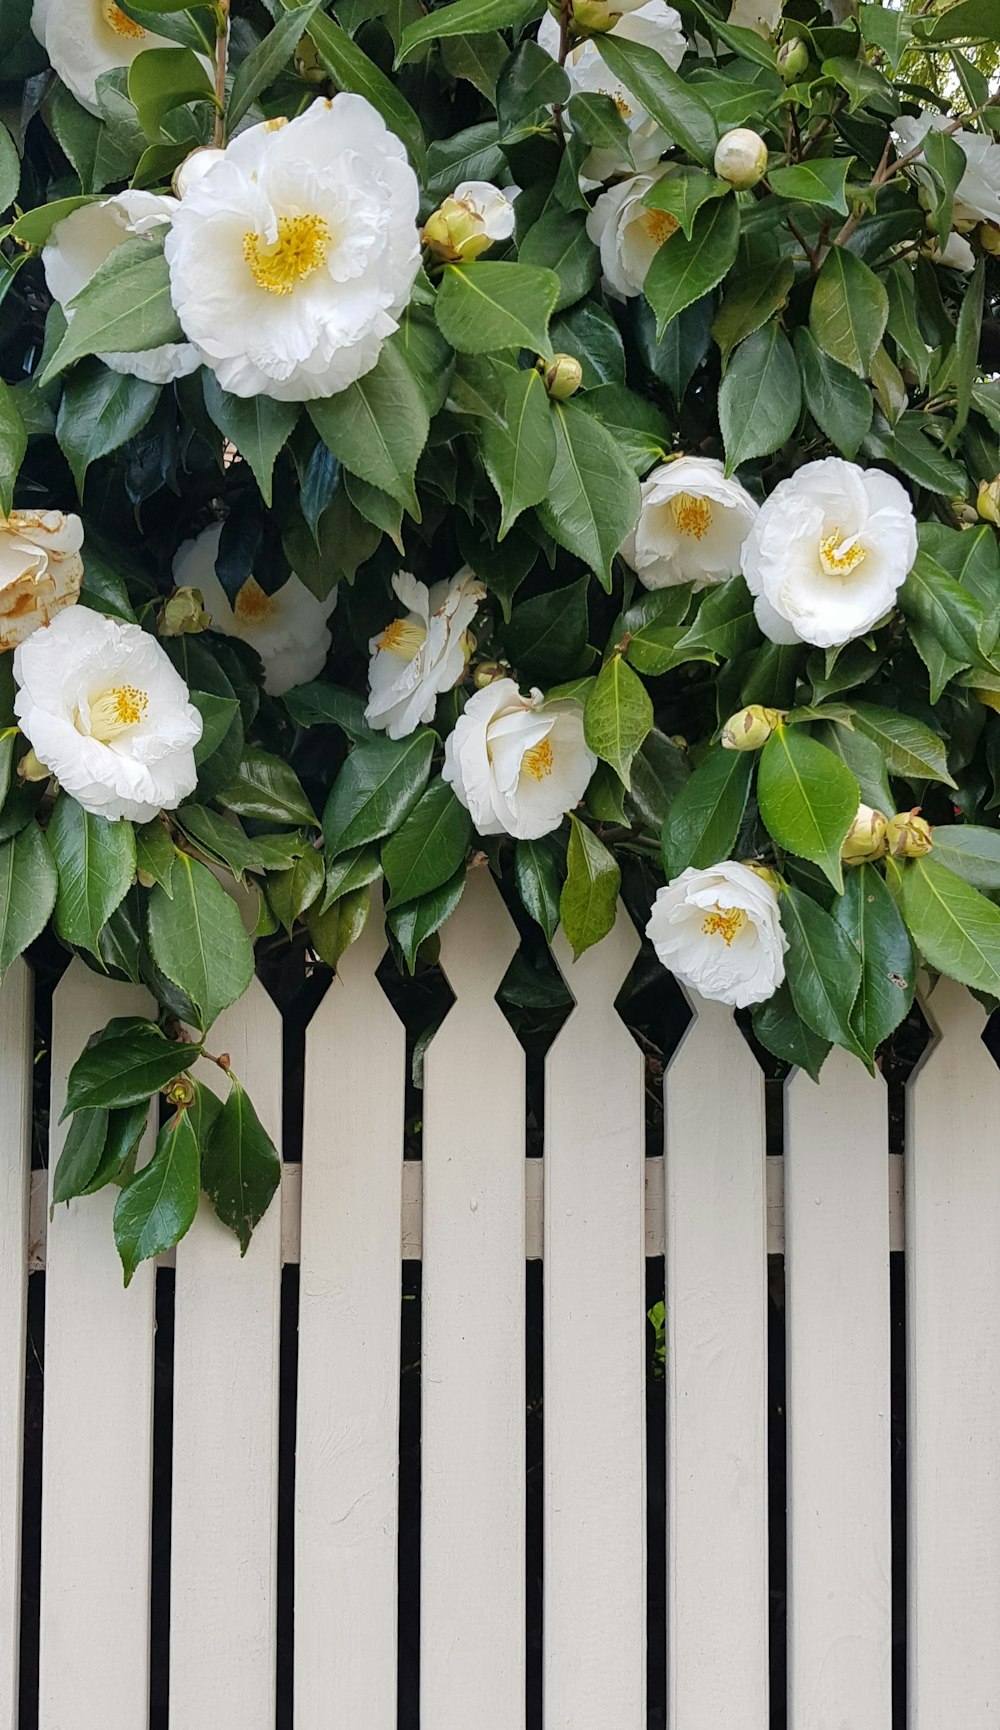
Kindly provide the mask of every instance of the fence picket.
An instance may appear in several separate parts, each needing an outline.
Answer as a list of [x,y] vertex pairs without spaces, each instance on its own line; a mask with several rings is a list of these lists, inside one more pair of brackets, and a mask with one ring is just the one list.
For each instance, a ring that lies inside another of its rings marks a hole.
[[525,1262],[524,1053],[493,997],[518,946],[518,935],[487,869],[471,872],[461,904],[442,933],[441,963],[457,1001],[430,1043],[424,1066],[421,1581],[421,1719],[438,1730],[515,1730],[525,1716]]
[[644,1138],[642,1056],[613,1006],[638,949],[638,937],[622,905],[613,932],[574,964],[563,933],[556,938],[555,956],[577,1004],[548,1054],[546,1066],[544,1238],[545,1491],[544,1670],[545,1730],[646,1730],[645,1625]]
[[[56,1209],[47,1239],[42,1524],[39,1730],[134,1730],[147,1721],[149,1690],[149,1608],[153,1345],[155,1284],[152,1263],[141,1265],[126,1291],[111,1229],[117,1190],[113,1187]],[[64,1104],[67,1073],[88,1036],[110,1016],[148,1013],[152,1004],[144,992],[99,979],[75,959],[53,995],[50,1179],[68,1128],[57,1123]],[[150,1154],[156,1129],[149,1126],[139,1162]]]
[[785,1184],[789,1585],[788,1590],[789,1730],[885,1730],[891,1721],[891,1621],[889,1256],[887,1106],[884,1082],[864,1074],[855,1058],[836,1048],[827,1060],[818,1086],[802,1071],[795,1072],[785,1088]]
[[18,1720],[18,1662],[22,1463],[31,1123],[32,1030],[32,979],[26,964],[19,960],[9,969],[0,992],[0,1730],[15,1730]]
[[[280,1205],[267,1210],[242,1261],[238,1243],[203,1198],[197,1219],[176,1252],[171,1560],[170,1730],[273,1730],[275,1716],[277,1479],[281,1226]],[[244,998],[215,1022],[208,1048],[230,1054],[233,1073],[245,1084],[265,1128],[280,1149],[282,1068],[281,1016],[257,979]],[[198,1076],[224,1098],[228,1088],[221,1071],[199,1063]]]
[[914,1730],[947,1724],[950,1730],[993,1730],[1000,1710],[1000,1477],[1000,1387],[996,1368],[1000,1345],[1000,1167],[996,1127],[1000,1117],[1000,1073],[981,1039],[986,1014],[967,990],[941,978],[928,1000],[928,1016],[941,1032],[908,1085],[906,1171],[909,1508],[908,1541],[908,1725]]
[[348,951],[307,1032],[300,1277],[295,1539],[295,1730],[327,1730],[330,1725],[395,1730],[397,1681],[397,1573],[401,1195],[406,1061],[405,1031],[373,975],[386,946],[378,904],[360,941]]
[[768,1722],[768,1585],[766,1412],[767,1392],[767,1227],[763,1073],[727,1009],[699,1000],[697,1014],[667,1072],[665,1091],[665,1147],[668,1598],[668,1723],[679,1726],[713,1726],[715,1730],[766,1730]]

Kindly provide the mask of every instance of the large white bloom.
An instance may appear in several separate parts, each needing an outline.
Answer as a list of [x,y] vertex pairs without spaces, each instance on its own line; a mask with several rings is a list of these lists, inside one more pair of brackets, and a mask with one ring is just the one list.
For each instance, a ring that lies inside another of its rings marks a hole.
[[430,588],[403,570],[391,579],[395,594],[409,611],[406,617],[393,620],[380,634],[370,640],[369,699],[364,716],[372,729],[385,730],[390,738],[399,739],[432,720],[438,696],[452,688],[464,675],[468,657],[467,632],[486,590],[467,566],[450,582],[441,582]]
[[96,82],[101,75],[119,67],[129,66],[138,54],[153,47],[176,47],[174,43],[141,27],[125,14],[113,0],[34,0],[31,22],[32,31],[43,46],[56,73],[80,103],[93,114],[101,113],[96,98]]
[[524,697],[513,679],[503,678],[472,695],[446,742],[442,775],[471,814],[477,832],[483,836],[506,833],[521,839],[536,839],[557,828],[565,814],[581,801],[598,761],[585,742],[582,705],[572,700],[545,702],[537,689]]
[[[132,236],[153,233],[170,223],[179,203],[171,197],[128,189],[99,203],[81,206],[55,225],[41,254],[48,289],[70,322],[75,314],[70,304],[114,250]],[[146,351],[105,353],[99,357],[110,369],[161,384],[194,372],[201,362],[197,351],[190,342],[168,343]]]
[[[582,165],[581,179],[593,185],[616,174],[650,170],[670,146],[671,140],[606,66],[594,39],[586,39],[571,50],[564,65],[573,93],[603,94],[611,97],[630,130],[633,162],[624,161],[613,149],[592,149]],[[634,10],[624,12],[609,34],[649,46],[673,69],[679,67],[687,48],[678,12],[664,0],[647,0]],[[537,39],[540,46],[555,59],[559,57],[560,29],[557,19],[548,11],[540,21]]]
[[778,643],[806,642],[824,648],[842,645],[870,630],[894,605],[897,592],[913,564],[917,550],[916,522],[908,495],[898,481],[880,469],[866,469],[833,457],[805,465],[778,485],[759,512],[743,550],[743,572],[755,602],[757,621],[765,636]]
[[726,860],[706,869],[689,867],[657,893],[645,931],[661,961],[677,978],[707,998],[740,1008],[770,999],[785,977],[784,957],[788,944],[780,923],[777,892],[770,882],[746,864]]
[[[957,222],[973,223],[982,220],[1000,225],[1000,145],[987,135],[962,128],[951,134],[966,155],[966,167],[957,188],[953,215]],[[899,116],[892,126],[902,154],[919,147],[931,127],[942,131],[949,123],[944,115],[924,113],[918,117]],[[916,165],[922,178],[929,178],[929,172],[922,167],[923,157],[917,159]]]
[[243,397],[261,394],[289,401],[311,400],[340,392],[376,365],[384,340],[395,331],[419,267],[418,184],[403,146],[364,97],[344,93],[317,101],[289,123],[264,122],[241,133],[184,196],[165,243],[173,301],[182,326],[226,390]]
[[32,632],[48,624],[57,613],[77,600],[84,569],[80,553],[83,540],[82,520],[76,515],[65,516],[59,511],[14,511],[6,518],[0,517],[0,651],[7,651],[24,641]]
[[642,481],[640,517],[635,531],[622,547],[622,554],[649,590],[691,582],[701,588],[724,580],[740,570],[742,548],[760,507],[738,482],[725,476],[723,464],[715,459],[685,456],[658,466]]
[[599,248],[604,279],[611,291],[623,299],[641,294],[649,266],[659,247],[677,231],[679,224],[668,211],[649,208],[643,203],[644,195],[655,182],[671,170],[666,166],[652,173],[631,176],[618,182],[598,197],[588,216],[586,226],[589,238]]
[[250,575],[231,604],[215,570],[222,525],[214,523],[180,547],[174,559],[173,574],[176,587],[193,587],[199,591],[214,630],[241,639],[257,652],[265,667],[265,690],[275,697],[321,673],[332,641],[327,621],[337,602],[337,588],[321,603],[295,574],[269,596]]
[[137,625],[123,623],[77,605],[34,634],[14,652],[14,676],[19,688],[14,713],[39,759],[86,811],[113,820],[149,821],[162,809],[174,809],[195,790],[197,775],[193,753],[202,731],[202,718],[189,701],[188,689],[158,642]]

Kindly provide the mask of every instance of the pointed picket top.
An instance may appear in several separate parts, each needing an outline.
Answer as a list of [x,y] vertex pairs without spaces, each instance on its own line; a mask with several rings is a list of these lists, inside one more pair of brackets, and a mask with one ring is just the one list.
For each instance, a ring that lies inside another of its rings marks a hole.
[[[944,1040],[951,1041],[956,1048],[962,1041],[974,1045],[981,1044],[981,1037],[988,1018],[986,1010],[967,987],[942,974],[931,989],[919,993],[918,1000],[934,1036],[920,1060],[915,1073],[922,1071],[933,1058],[939,1044]],[[984,1046],[983,1055],[989,1057]]]
[[601,1011],[610,997],[612,1001],[616,998],[629,973],[640,947],[640,939],[623,902],[619,898],[615,924],[606,936],[574,961],[571,946],[560,926],[552,945],[552,951],[560,971],[579,1011]]
[[355,988],[374,976],[387,948],[380,881],[376,881],[371,887],[369,916],[362,932],[339,959],[331,988],[324,998],[317,1013],[322,1015],[325,1004],[336,998],[337,987]]
[[489,868],[485,866],[469,870],[464,892],[458,906],[440,930],[440,957],[442,969],[457,996],[494,996],[518,950],[520,938]]
[[[697,1066],[702,1085],[705,1071],[705,1055],[710,1052],[709,1074],[727,1074],[731,1066],[742,1067],[749,1076],[761,1072],[759,1063],[735,1020],[732,1007],[702,996],[678,982],[680,992],[690,1012],[690,1018],[667,1065],[667,1071],[676,1077],[691,1065]],[[747,1069],[747,1058],[753,1068]]]

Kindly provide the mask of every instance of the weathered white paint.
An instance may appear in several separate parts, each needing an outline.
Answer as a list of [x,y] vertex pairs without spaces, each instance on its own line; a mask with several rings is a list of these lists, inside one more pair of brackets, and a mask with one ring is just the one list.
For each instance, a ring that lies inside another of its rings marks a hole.
[[295,1532],[295,1730],[396,1729],[398,1466],[401,1190],[406,1052],[405,1032],[373,975],[386,945],[376,907],[362,939],[348,951],[308,1030],[302,1187]]
[[891,1717],[890,1381],[887,1105],[884,1081],[867,1076],[856,1059],[836,1048],[825,1064],[818,1087],[800,1070],[786,1084],[785,1179],[787,1367],[789,1730],[887,1730]]
[[[206,1724],[250,1730],[273,1730],[275,1716],[278,1403],[281,1242],[280,1208],[270,1209],[255,1231],[244,1260],[237,1241],[203,1198],[197,1220],[176,1251],[171,1559],[170,1730],[203,1730]],[[248,1090],[264,1128],[281,1150],[282,1018],[258,980],[243,999],[217,1021],[205,1043],[213,1053],[228,1053],[233,1072]],[[224,1098],[229,1088],[219,1068],[199,1061],[196,1076]]]
[[9,969],[0,992],[0,1730],[16,1730],[18,1719],[18,1667],[23,1409],[31,1130],[32,1029],[32,980],[27,966],[20,959]]
[[613,932],[574,964],[562,932],[557,937],[554,954],[577,1004],[548,1054],[546,1065],[544,1247],[545,1480],[544,1707],[547,1730],[646,1730],[643,1061],[613,1004],[638,949],[638,937],[622,905]]
[[717,1730],[768,1730],[768,1570],[766,1422],[767,1382],[766,1335],[767,1243],[763,1074],[727,1008],[695,1000],[696,1016],[667,1072],[665,1087],[665,1158],[668,1596],[668,1723]]
[[981,1040],[985,1014],[968,991],[942,978],[927,1001],[928,1016],[941,1033],[909,1085],[907,1107],[907,1287],[909,1504],[908,1546],[909,1730],[992,1730],[1000,1721],[1000,1143],[1000,1074]]
[[[144,1263],[126,1291],[111,1229],[117,1189],[113,1187],[58,1208],[48,1230],[46,1277],[39,1730],[135,1730],[147,1720],[149,1683],[149,1606],[154,1268]],[[53,1173],[68,1127],[60,1124],[68,1072],[88,1037],[111,1016],[150,1013],[151,1001],[143,992],[100,979],[75,959],[54,993],[53,1015],[50,1166]],[[151,1152],[155,1131],[151,1123],[140,1162]]]
[[421,1503],[421,1722],[438,1730],[517,1730],[525,1715],[525,1258],[524,1055],[495,1000],[495,993],[518,946],[518,934],[487,869],[471,872],[459,907],[442,932],[441,964],[457,1000],[428,1047],[424,1062]]

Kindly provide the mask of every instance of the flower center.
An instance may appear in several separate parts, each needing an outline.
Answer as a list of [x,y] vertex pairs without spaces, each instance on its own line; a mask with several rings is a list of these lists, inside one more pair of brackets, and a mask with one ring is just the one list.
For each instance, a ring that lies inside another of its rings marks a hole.
[[520,770],[538,783],[553,773],[553,752],[551,742],[546,738],[523,754]]
[[121,733],[140,722],[148,712],[149,698],[145,691],[131,685],[121,685],[105,691],[90,704],[89,725],[90,736],[106,744]]
[[857,537],[848,537],[842,540],[839,527],[820,541],[819,553],[820,563],[825,573],[831,576],[840,576],[849,575],[863,563],[867,556],[866,549],[859,544]]
[[397,618],[390,623],[377,639],[377,649],[396,655],[400,659],[406,662],[412,661],[422,648],[426,638],[426,629],[418,622],[403,618]]
[[679,224],[669,212],[662,210],[648,209],[641,215],[640,224],[647,236],[658,246],[663,244],[677,231]]
[[633,110],[626,100],[621,90],[617,91],[606,89],[599,89],[597,94],[608,97],[613,101],[614,105],[622,119],[627,121],[633,114]]
[[256,284],[268,293],[279,295],[290,294],[296,286],[324,264],[331,237],[328,223],[320,215],[307,215],[279,217],[277,239],[272,242],[263,241],[253,230],[245,232],[243,239],[244,255]]
[[104,21],[118,36],[133,40],[143,40],[147,33],[141,26],[123,12],[114,0],[101,0],[101,11]]
[[699,541],[707,534],[713,520],[711,504],[706,498],[693,495],[686,492],[680,492],[669,501],[675,525],[679,533],[692,537]]
[[731,946],[735,937],[747,922],[748,916],[742,908],[729,908],[724,910],[716,903],[715,910],[707,914],[702,923],[702,933],[711,936],[721,936],[727,947]]
[[242,585],[237,595],[234,606],[234,612],[239,619],[247,623],[258,624],[268,618],[273,610],[273,602],[251,575]]

